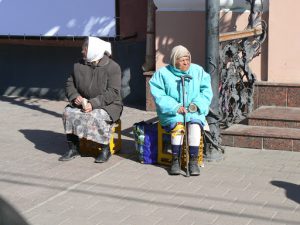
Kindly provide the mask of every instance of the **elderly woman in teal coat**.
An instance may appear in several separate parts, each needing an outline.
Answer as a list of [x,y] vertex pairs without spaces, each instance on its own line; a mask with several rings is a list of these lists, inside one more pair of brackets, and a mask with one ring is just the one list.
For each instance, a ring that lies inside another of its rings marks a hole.
[[[209,111],[209,107],[213,96],[212,92],[210,75],[204,71],[202,67],[196,64],[191,63],[191,53],[183,46],[179,45],[172,49],[170,59],[170,64],[156,71],[149,82],[152,96],[156,105],[156,109],[161,125],[166,131],[171,132],[172,160],[171,166],[169,174],[174,175],[179,175],[181,170],[179,160],[180,152],[183,141],[183,137],[185,130],[183,125],[185,120],[187,122],[189,153],[190,161],[188,170],[189,169],[190,175],[196,176],[200,174],[200,170],[198,164],[198,155],[202,128],[207,125],[206,116]],[[188,75],[189,79],[185,79],[182,83],[182,77]],[[183,82],[185,92],[184,94],[182,84]]]

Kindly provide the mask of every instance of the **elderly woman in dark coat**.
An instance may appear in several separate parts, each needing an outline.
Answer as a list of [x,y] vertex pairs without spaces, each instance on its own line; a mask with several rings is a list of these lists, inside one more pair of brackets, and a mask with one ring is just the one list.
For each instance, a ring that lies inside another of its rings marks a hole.
[[88,37],[83,43],[82,50],[83,59],[79,62],[74,64],[74,70],[72,74],[68,79],[66,83],[66,93],[69,103],[66,107],[63,114],[63,121],[65,132],[67,136],[68,150],[63,156],[58,159],[61,161],[67,161],[72,159],[79,155],[79,139],[84,138],[91,140],[100,144],[99,154],[95,161],[101,163],[107,161],[111,155],[109,147],[109,141],[112,133],[113,123],[119,119],[121,115],[123,107],[121,97],[121,73],[120,66],[109,57],[111,54],[111,47],[109,42],[106,42],[96,37]]

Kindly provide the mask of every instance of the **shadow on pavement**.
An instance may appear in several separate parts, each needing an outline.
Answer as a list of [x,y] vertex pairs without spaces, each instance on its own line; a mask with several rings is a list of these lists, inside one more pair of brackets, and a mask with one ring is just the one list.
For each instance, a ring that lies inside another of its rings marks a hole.
[[61,114],[56,112],[41,108],[39,105],[31,105],[26,103],[26,101],[29,99],[21,99],[18,97],[12,97],[0,96],[0,100],[3,101],[11,103],[9,104],[17,105],[23,107],[25,107],[29,109],[39,111],[43,113],[44,113],[57,117],[61,118],[62,116],[62,112]]
[[[122,132],[122,135],[127,137],[134,138],[133,129],[134,124],[131,125],[131,126],[125,129],[122,129],[121,134]],[[158,117],[157,116],[153,118],[148,120],[145,120],[137,122],[137,123],[142,122],[144,122],[148,124],[155,123],[159,122],[158,121]]]
[[120,154],[135,155],[136,153],[135,148],[135,144],[134,140],[122,139],[122,145],[121,149]]
[[128,137],[133,138],[133,126],[130,127],[125,129],[122,129],[121,134],[124,136]]
[[290,199],[291,200],[295,201],[296,203],[300,204],[300,185],[295,184],[283,181],[271,181],[270,183],[275,186],[285,189],[286,197]]
[[25,220],[13,206],[10,205],[7,201],[0,197],[0,224],[3,225],[28,225],[28,224]]
[[[23,134],[25,138],[33,143],[34,143],[36,149],[43,151],[49,154],[55,154],[62,155],[66,152],[67,148],[66,142],[66,138],[65,134],[55,132],[48,130],[23,129],[18,130]],[[138,161],[137,152],[136,154],[135,145],[135,141],[122,138],[122,146],[120,152],[117,152],[117,155],[129,160]],[[92,155],[83,155],[86,157],[95,157]]]
[[[120,152],[116,154],[125,159],[131,160],[135,162],[141,163],[139,159],[138,153],[136,150],[135,141],[133,140],[122,139],[122,147]],[[159,163],[156,163],[152,164],[148,164],[157,167],[158,167],[164,170],[168,173],[168,167],[163,165],[157,164]],[[146,164],[144,165],[149,165],[147,164]]]
[[66,142],[66,138],[65,134],[61,133],[54,132],[49,130],[36,130],[26,129],[22,129],[20,130],[19,130],[25,137],[27,139],[33,143],[34,143],[36,149],[43,151],[49,154],[54,153],[60,155],[64,154],[67,149]]
[[[125,200],[134,204],[139,203],[152,205],[164,208],[169,208],[174,209],[178,207],[178,203],[169,200],[164,197],[169,195],[171,199],[177,194],[193,199],[191,204],[187,201],[180,204],[180,208],[197,213],[202,212],[206,212],[208,211],[207,207],[193,204],[193,200],[207,198],[222,203],[228,204],[228,199],[220,196],[208,196],[203,193],[197,193],[175,192],[168,190],[167,191],[151,189],[147,188],[124,186],[121,187],[116,184],[114,185],[103,183],[97,183],[94,185],[99,185],[99,190],[96,189],[92,190],[80,187],[68,190],[71,193],[95,197],[99,196],[119,201],[120,199]],[[247,210],[237,214],[235,211],[231,211],[225,208],[211,208],[209,211],[210,214],[214,214],[216,216],[224,215],[230,217],[262,220],[262,224],[269,224],[270,220],[270,217],[266,215],[258,215],[252,212],[247,212]],[[49,185],[49,183],[42,182],[41,180],[46,178],[35,176],[33,177],[40,178],[33,182],[23,181],[17,177],[18,179],[1,178],[2,182],[10,183],[30,187],[40,187],[45,189],[56,190],[63,192],[65,192],[66,188],[60,185]],[[272,224],[282,224],[297,225],[300,223],[287,218],[280,219],[272,218]],[[144,192],[157,194],[158,198],[152,199],[145,199],[138,194]],[[252,205],[259,208],[261,205],[254,202],[236,200],[235,203],[239,203],[245,205]],[[285,206],[273,205],[271,204],[269,207],[286,211],[293,210],[289,207]],[[132,191],[136,194],[129,194],[125,196],[122,192],[118,191],[112,192],[114,189],[118,190],[121,188],[126,191]],[[110,192],[103,192],[101,188],[106,188]],[[64,179],[60,179],[60,181],[65,183],[69,180]],[[16,223],[18,225],[24,225],[21,223]],[[12,223],[7,223],[10,225],[15,225]],[[158,196],[165,196],[161,198]]]

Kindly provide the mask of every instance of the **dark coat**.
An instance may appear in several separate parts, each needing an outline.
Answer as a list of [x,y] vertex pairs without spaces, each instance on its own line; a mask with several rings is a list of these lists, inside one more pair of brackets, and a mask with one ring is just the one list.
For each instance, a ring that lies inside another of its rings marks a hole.
[[123,106],[121,96],[121,73],[120,66],[114,61],[105,55],[96,66],[88,65],[83,62],[75,63],[74,66],[74,70],[73,74],[69,77],[66,83],[66,95],[68,99],[71,103],[77,96],[81,96],[87,99],[91,104],[94,109],[104,109],[110,116],[114,122],[120,118],[122,112]]

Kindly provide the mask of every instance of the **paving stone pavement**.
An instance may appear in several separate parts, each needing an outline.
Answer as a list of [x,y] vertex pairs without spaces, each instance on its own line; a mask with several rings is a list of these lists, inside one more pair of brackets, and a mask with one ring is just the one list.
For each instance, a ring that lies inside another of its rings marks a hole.
[[146,165],[139,163],[133,155],[134,149],[134,144],[131,132],[132,123],[155,118],[155,113],[128,107],[125,107],[122,117],[122,149],[120,154],[113,155],[107,163],[95,165],[93,157],[80,157],[68,162],[61,162],[57,160],[67,149],[61,118],[61,114],[66,102],[41,99],[27,99],[1,96],[0,101],[0,116],[1,120],[0,133],[0,197],[8,202],[32,225],[172,225],[264,225],[268,224],[285,225],[295,225],[300,223],[300,153],[283,151],[230,148],[226,148],[226,159],[220,162],[206,163],[199,177],[169,176],[165,167],[157,165]]

